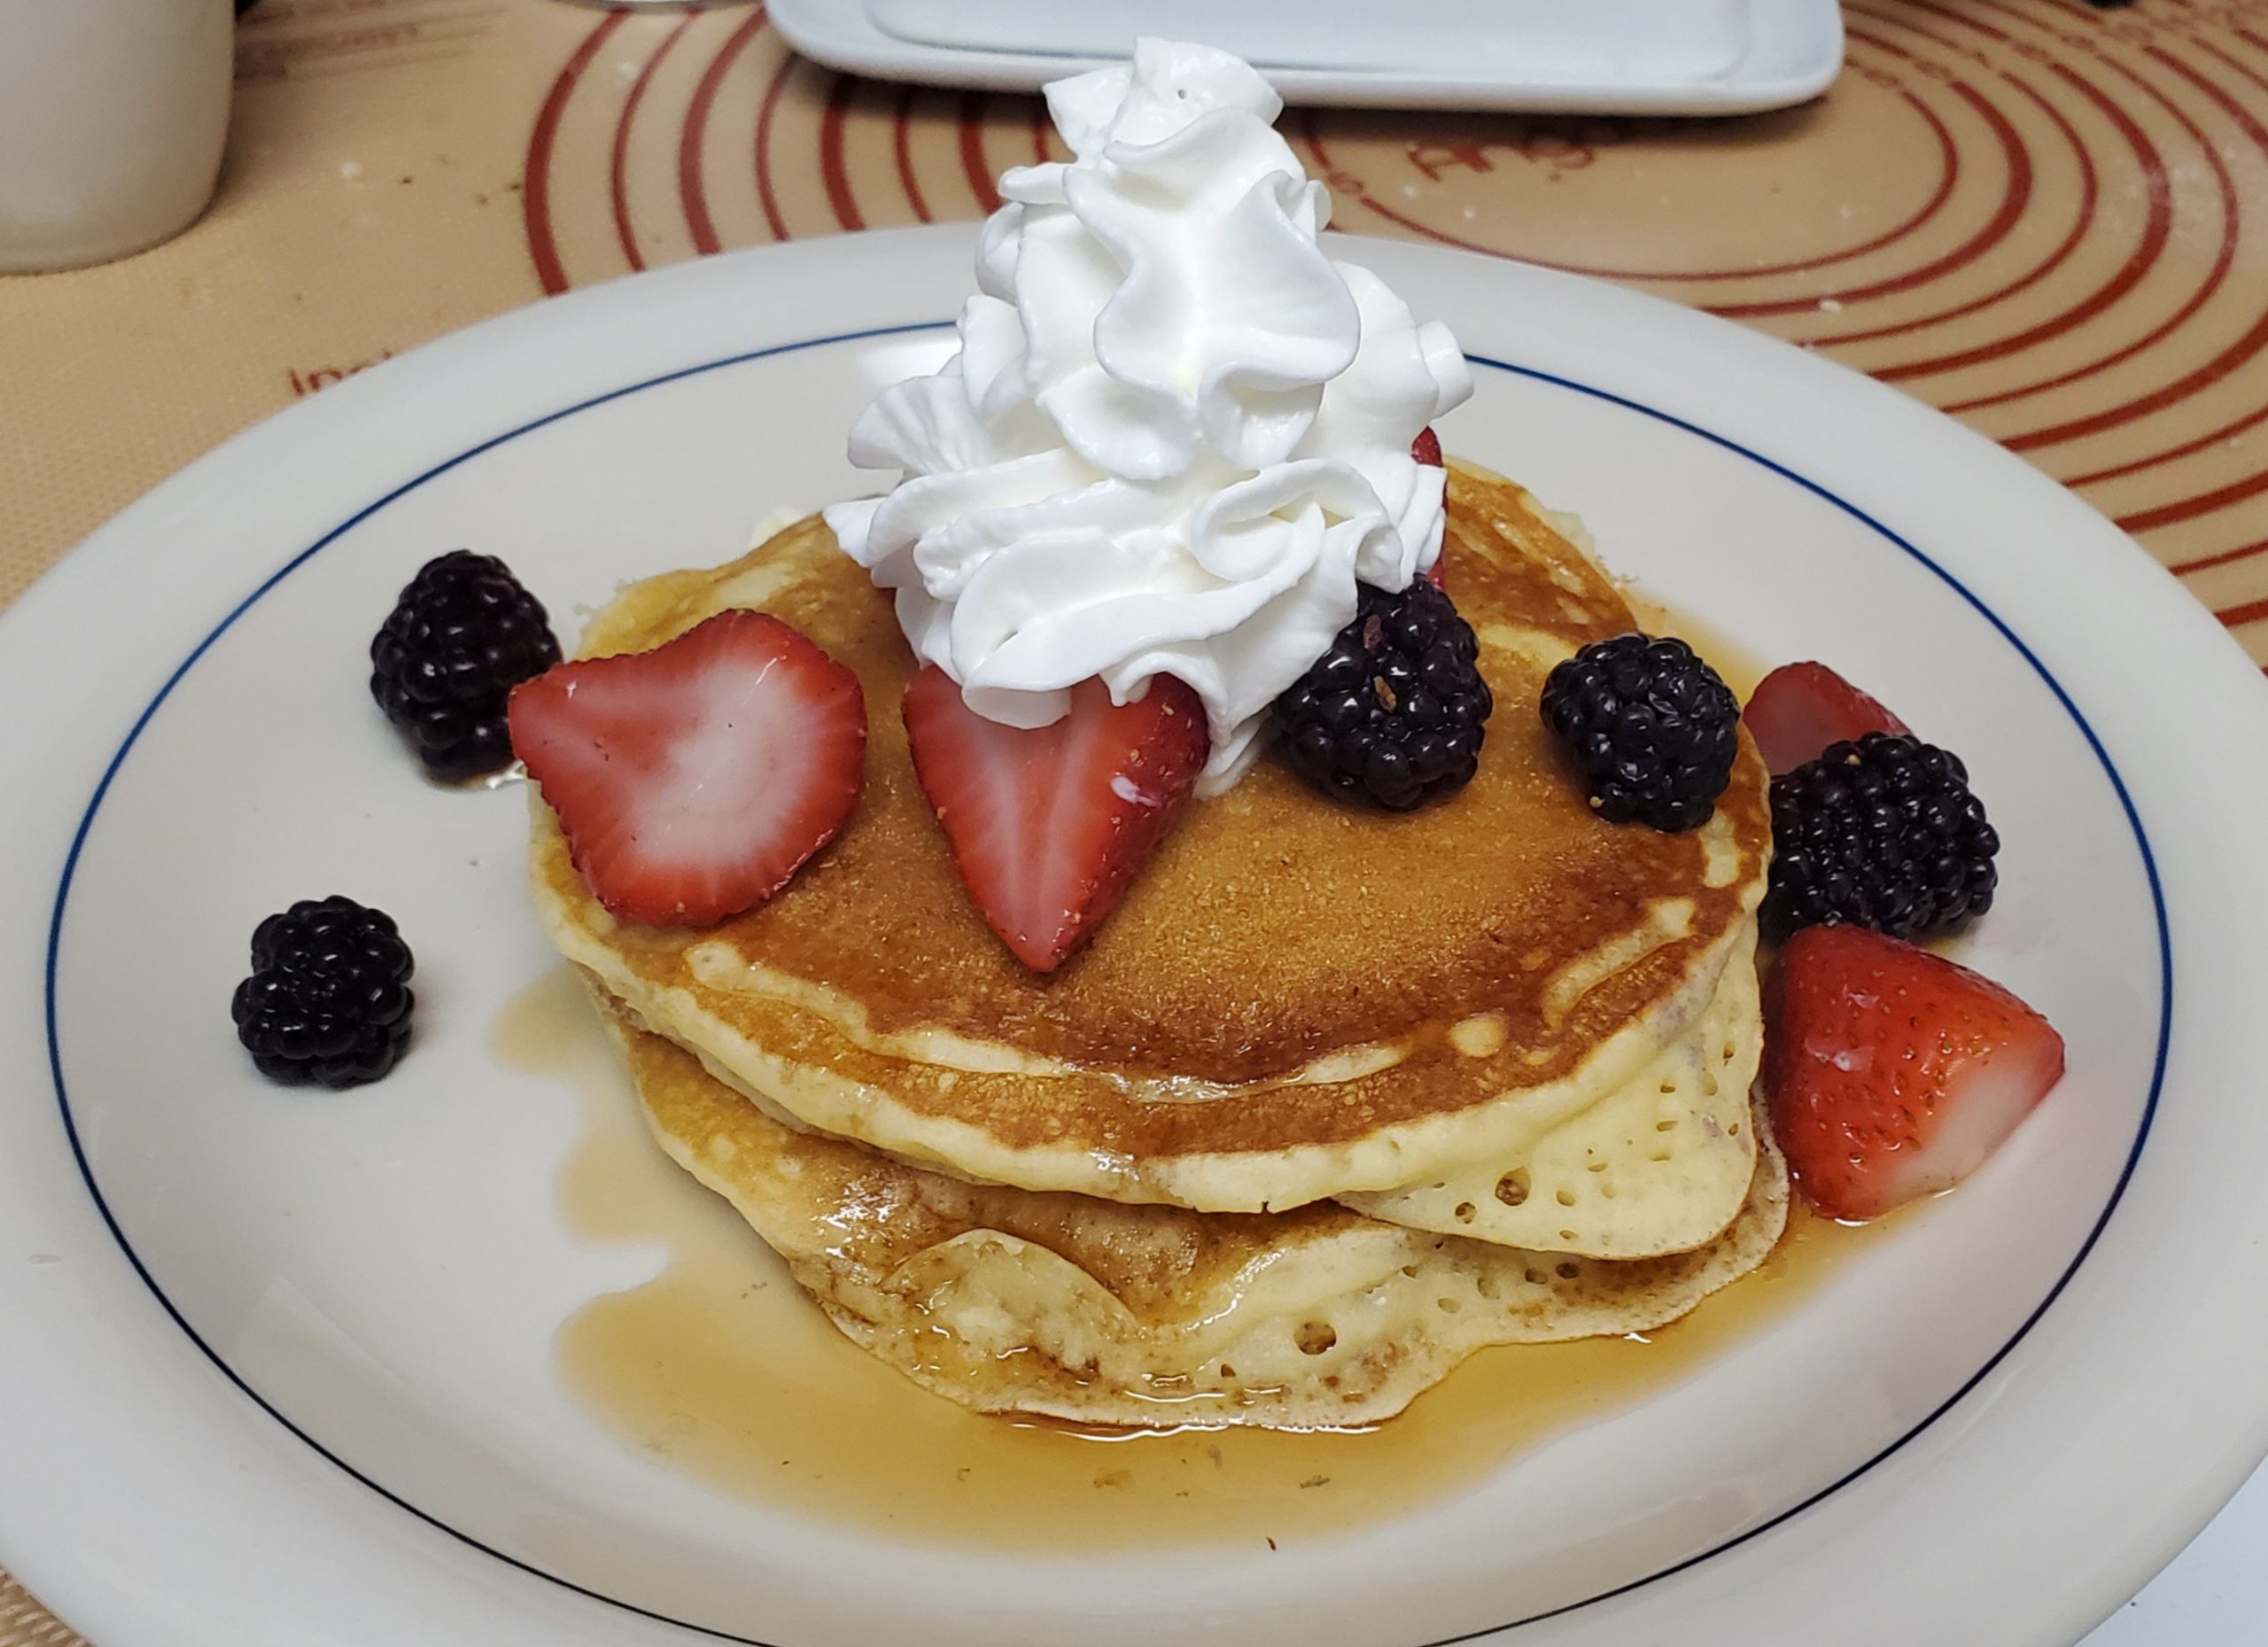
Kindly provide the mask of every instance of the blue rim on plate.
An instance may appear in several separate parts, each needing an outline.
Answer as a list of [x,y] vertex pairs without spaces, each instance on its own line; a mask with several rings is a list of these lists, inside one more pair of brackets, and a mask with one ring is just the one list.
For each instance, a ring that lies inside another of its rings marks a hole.
[[[781,1646],[687,1620],[606,1595],[499,1550],[416,1505],[342,1459],[279,1410],[207,1343],[162,1289],[128,1239],[97,1183],[80,1138],[63,1070],[56,992],[61,936],[69,896],[89,831],[122,764],[173,689],[240,618],[285,579],[356,526],[436,478],[517,438],[597,407],[707,372],[807,349],[950,328],[951,322],[939,320],[836,333],[738,353],[629,384],[524,422],[440,462],[362,508],[284,563],[235,606],[183,660],[142,711],[110,759],[79,823],[58,879],[46,944],[44,1015],[50,1069],[62,1123],[87,1191],[130,1265],[176,1325],[231,1383],[292,1435],[359,1483],[435,1529],[515,1569],[626,1612],[746,1647]],[[2149,1136],[2163,1080],[2171,1037],[2173,973],[2170,924],[2155,856],[2126,784],[2093,729],[2059,680],[2000,615],[1926,552],[1837,493],[1751,448],[1682,417],[1578,380],[1479,354],[1466,356],[1473,364],[1597,400],[1649,417],[1739,456],[1841,510],[1927,570],[1985,619],[2039,678],[2082,734],[2126,813],[2147,877],[2156,922],[2161,977],[2159,1022],[2148,1091],[2132,1146],[2099,1216],[2069,1265],[2009,1339],[1930,1413],[1873,1457],[1800,1502],[1729,1539],[1644,1576],[1561,1606],[1411,1646],[1450,1647],[1570,1613],[1655,1583],[1740,1546],[1834,1495],[1899,1451],[1961,1401],[2018,1346],[2085,1264],[2126,1190]]]

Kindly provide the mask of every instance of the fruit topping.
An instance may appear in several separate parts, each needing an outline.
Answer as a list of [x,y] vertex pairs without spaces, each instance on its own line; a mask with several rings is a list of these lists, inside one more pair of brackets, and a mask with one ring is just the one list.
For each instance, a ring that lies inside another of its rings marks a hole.
[[1303,779],[1337,797],[1366,799],[1390,809],[1405,810],[1461,788],[1473,777],[1494,697],[1478,671],[1478,641],[1447,594],[1428,580],[1416,579],[1397,594],[1359,585],[1357,616],[1337,634],[1327,652],[1276,700],[1279,745],[1286,764]]
[[393,1068],[410,1041],[414,994],[408,985],[415,967],[412,954],[389,915],[340,895],[319,900],[302,900],[261,921],[251,939],[252,972],[236,989],[231,1011],[240,1040],[262,1074],[284,1082],[343,1088],[378,1079]]
[[1845,1220],[1874,1217],[1911,1199],[1946,1189],[1976,1169],[2054,1085],[2065,1068],[2063,1041],[2043,1017],[2007,990],[1965,967],[1899,941],[1852,927],[1822,927],[1800,931],[1782,952],[1766,1034],[1765,1092],[1777,1139],[1805,1198],[1821,1214]]
[[654,650],[561,664],[513,691],[509,707],[512,745],[558,818],[575,865],[606,908],[626,920],[670,926],[705,925],[749,909],[778,891],[845,823],[858,796],[867,726],[858,678],[791,626],[767,614],[736,610],[718,615]]
[[1052,971],[1095,932],[1120,901],[1137,872],[1177,821],[1208,757],[1209,739],[1204,705],[1189,686],[1171,675],[1153,677],[1140,700],[1115,705],[1103,682],[1090,679],[1071,689],[1069,711],[1049,726],[1028,729],[1000,725],[967,708],[958,683],[932,664],[910,681],[902,707],[916,774],[944,831],[959,874],[981,914],[1021,961],[1037,971]]
[[[1411,455],[1418,463],[1426,466],[1445,467],[1441,447],[1434,431],[1429,425],[1421,431],[1411,445]],[[1445,542],[1425,575],[1436,588],[1447,590],[1446,569],[1447,554]]]
[[1592,807],[1608,821],[1640,820],[1662,832],[1679,832],[1706,821],[1727,786],[1737,750],[1738,701],[1713,668],[1681,640],[1629,633],[1588,644],[1550,672],[1540,698],[1542,719],[1573,758]]
[[1837,742],[1818,757],[1771,782],[1771,809],[1775,856],[1759,918],[1764,936],[1776,942],[1804,928],[1837,923],[1863,927],[1897,937],[1926,937],[1947,931],[1991,907],[1997,882],[1998,836],[1968,785],[1964,765],[1950,752],[1906,735],[1870,732],[1854,742]]
[[1757,686],[1743,714],[1772,775],[1777,777],[1820,756],[1831,743],[1856,741],[1870,731],[1911,735],[1908,727],[1880,703],[1818,662],[1797,662],[1777,667]]
[[559,662],[561,654],[543,606],[498,558],[456,549],[428,563],[402,591],[398,603],[371,641],[371,692],[390,721],[408,737],[426,767],[441,779],[462,779],[497,770],[513,758],[506,722],[506,701],[513,687]]

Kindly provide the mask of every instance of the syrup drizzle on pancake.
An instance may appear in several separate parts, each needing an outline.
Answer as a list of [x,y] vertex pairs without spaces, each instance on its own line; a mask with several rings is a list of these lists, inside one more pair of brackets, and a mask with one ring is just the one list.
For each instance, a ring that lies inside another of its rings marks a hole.
[[669,1161],[647,1133],[618,1060],[573,970],[561,967],[521,992],[495,1024],[491,1046],[500,1063],[557,1077],[575,1092],[583,1122],[579,1143],[558,1177],[561,1215],[570,1229],[594,1242],[661,1242],[668,1258],[653,1281],[590,1301],[562,1325],[555,1348],[561,1378],[609,1433],[723,1496],[887,1536],[1008,1551],[1075,1551],[1189,1544],[1261,1550],[1371,1523],[1468,1488],[1550,1437],[1637,1404],[1782,1318],[1879,1236],[1792,1212],[1788,1233],[1764,1267],[1652,1335],[1482,1350],[1390,1423],[1363,1432],[1101,1432],[975,1415],[921,1389],[840,1335],[732,1209]]

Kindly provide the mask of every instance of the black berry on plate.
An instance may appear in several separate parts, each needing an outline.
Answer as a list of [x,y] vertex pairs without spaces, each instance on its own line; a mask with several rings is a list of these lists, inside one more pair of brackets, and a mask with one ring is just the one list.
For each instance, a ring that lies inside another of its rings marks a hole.
[[1989,909],[1998,881],[1993,858],[2000,844],[1957,756],[1907,735],[1871,733],[1856,741],[1833,743],[1821,756],[1772,781],[1771,803],[1775,857],[1759,917],[1764,936],[1776,942],[1806,927],[1847,922],[1899,938],[1922,938],[1942,933]]
[[415,960],[390,916],[342,896],[299,902],[260,922],[251,943],[252,973],[237,986],[231,1007],[239,1037],[261,1073],[283,1081],[340,1088],[377,1079],[392,1068],[409,1043],[414,995],[408,985]]
[[1738,701],[1713,668],[1682,641],[1631,633],[1587,645],[1551,671],[1540,698],[1542,719],[1572,757],[1592,808],[1608,821],[1640,820],[1662,832],[1679,832],[1706,821],[1728,783],[1737,750]]
[[1288,765],[1303,779],[1332,795],[1402,811],[1460,788],[1472,778],[1494,699],[1477,669],[1477,639],[1448,595],[1422,576],[1397,594],[1359,585],[1357,614],[1316,663],[1276,701],[1280,750]]
[[425,766],[439,778],[463,779],[500,769],[512,759],[505,715],[510,689],[558,663],[561,654],[544,608],[498,558],[456,549],[427,563],[410,582],[371,644],[371,691],[388,719],[411,740]]

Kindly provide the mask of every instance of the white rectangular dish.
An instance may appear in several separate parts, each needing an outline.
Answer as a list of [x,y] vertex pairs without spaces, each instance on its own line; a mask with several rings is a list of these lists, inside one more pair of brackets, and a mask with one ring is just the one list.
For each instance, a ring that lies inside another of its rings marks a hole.
[[1844,34],[1836,0],[1592,0],[1577,7],[1548,0],[1434,0],[1414,27],[1410,14],[1348,0],[1153,0],[1136,7],[1099,0],[772,0],[769,17],[796,50],[829,67],[866,76],[997,90],[1025,90],[1125,54],[1137,33],[1203,40],[1247,56],[1292,104],[1545,113],[1712,115],[1759,111],[1801,102],[1822,93],[1841,69]]

